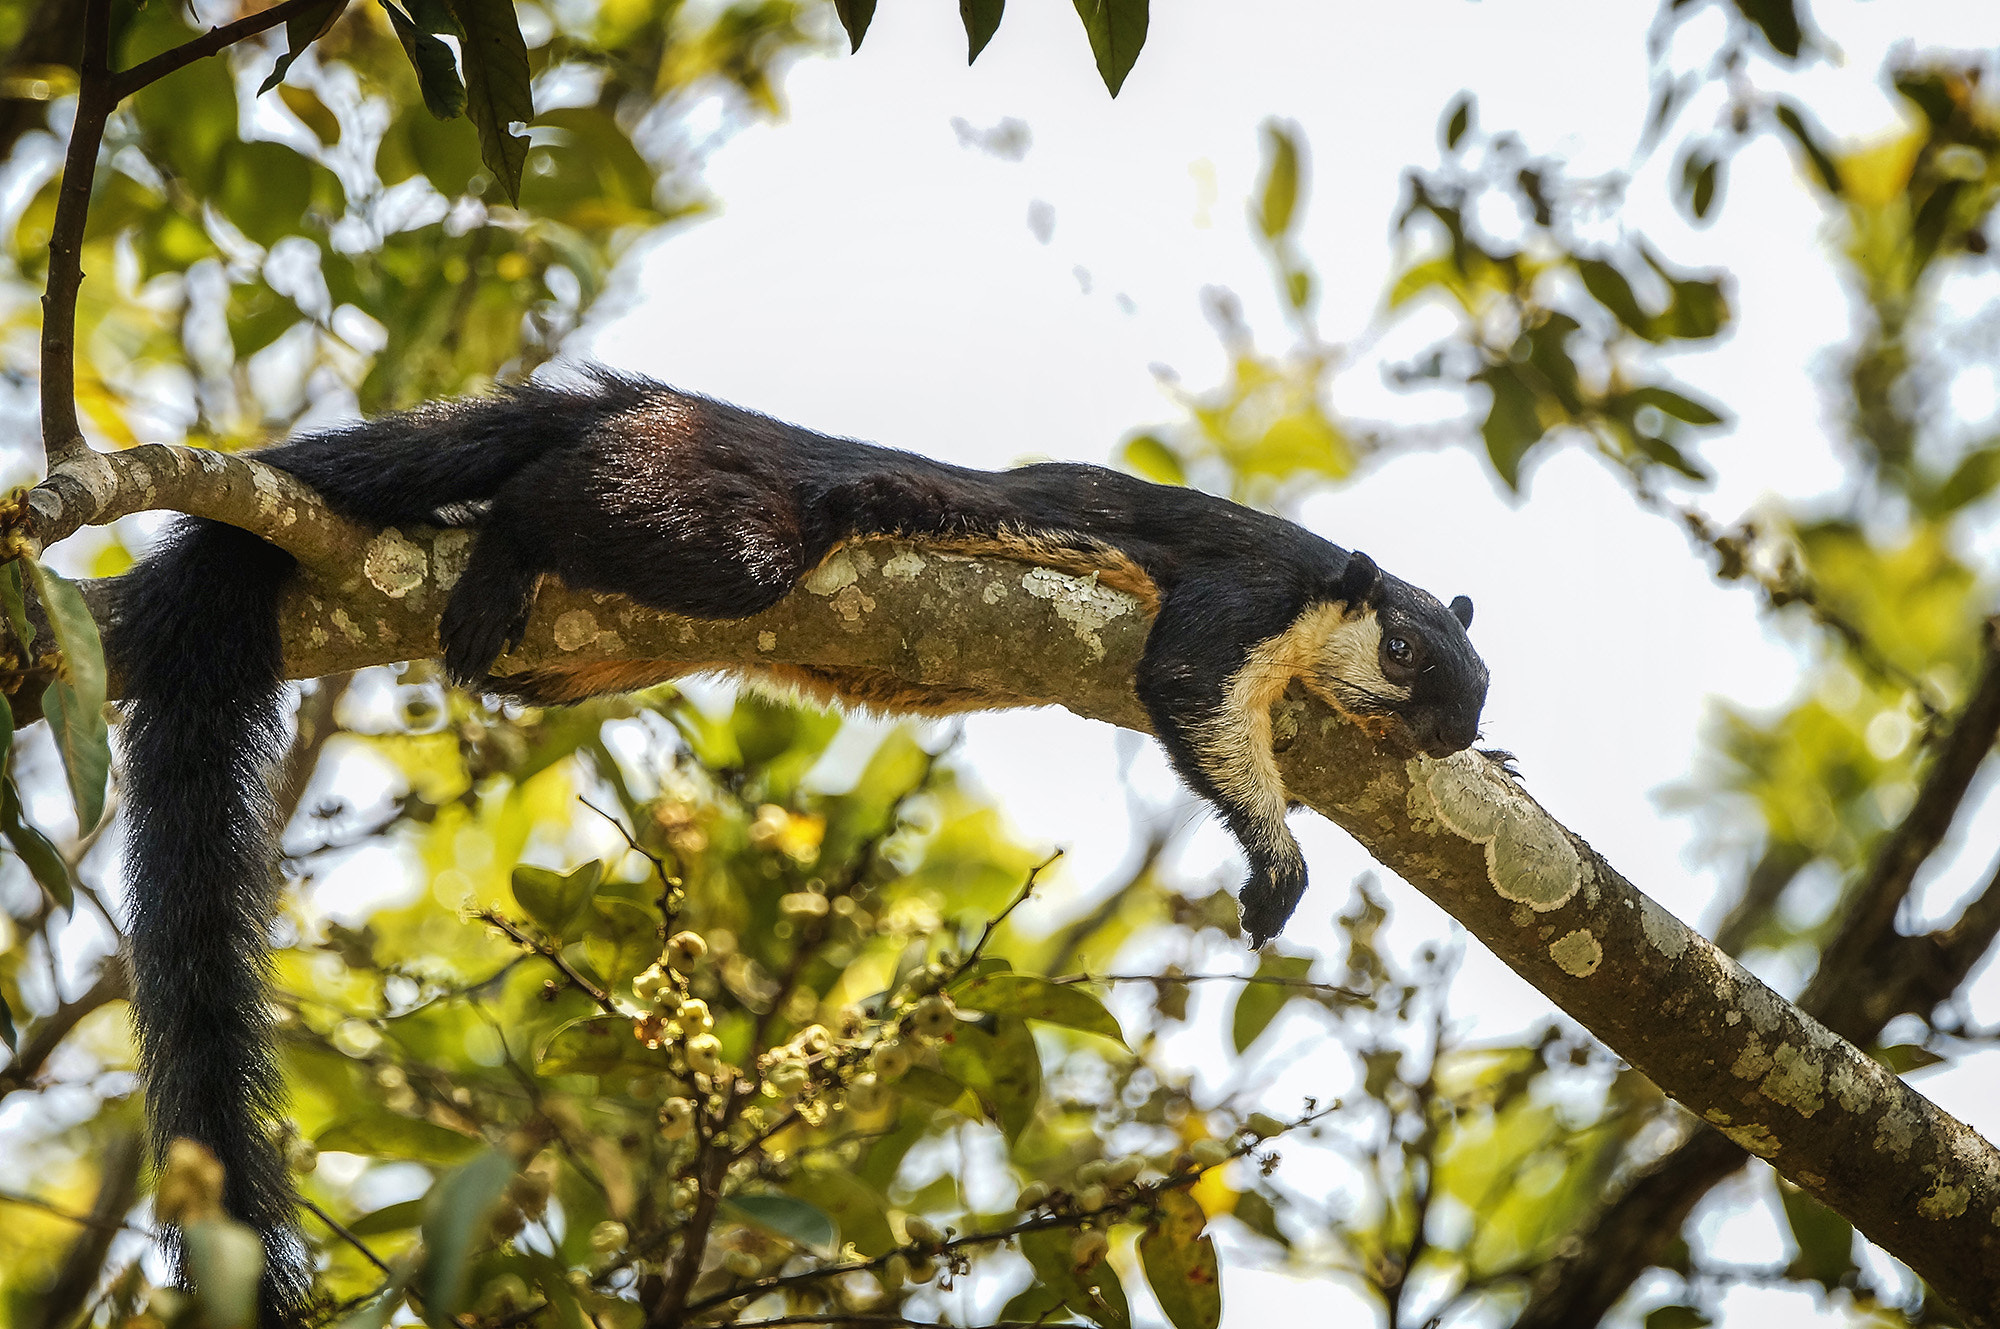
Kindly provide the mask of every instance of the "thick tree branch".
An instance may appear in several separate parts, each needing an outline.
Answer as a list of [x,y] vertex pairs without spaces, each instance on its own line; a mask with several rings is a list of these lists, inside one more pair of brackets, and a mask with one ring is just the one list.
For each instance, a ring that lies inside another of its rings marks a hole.
[[[1782,997],[1651,901],[1538,806],[1491,761],[1471,752],[1440,761],[1389,753],[1317,701],[1294,693],[1273,712],[1282,772],[1292,794],[1345,827],[1378,859],[1444,906],[1516,970],[1683,1104],[1807,1189],[1920,1273],[1975,1325],[1998,1326],[1995,1269],[2000,1269],[2000,1152]],[[777,607],[748,621],[702,622],[652,612],[619,597],[544,587],[521,650],[495,667],[502,672],[634,660],[662,662],[662,670],[788,665],[855,676],[890,674],[909,683],[1029,704],[1061,704],[1079,714],[1138,729],[1146,722],[1130,684],[1149,624],[1136,602],[1088,581],[1001,560],[947,556],[882,541],[845,549]],[[300,580],[280,611],[288,674],[304,677],[435,654],[437,617],[473,538],[468,531],[388,530],[367,539],[334,580]],[[307,518],[254,504],[252,528],[289,533]],[[199,483],[186,485],[179,505],[216,513],[241,499],[221,492],[210,510]],[[115,605],[115,582],[88,592],[99,613]],[[139,506],[114,497],[102,510]]]
[[[1906,1012],[1925,1013],[1960,987],[2000,930],[2000,874],[1949,929],[1916,937],[1902,936],[1893,924],[1921,866],[1942,842],[1976,772],[2000,733],[2000,640],[1988,623],[1982,667],[1970,697],[1943,743],[1907,816],[1883,841],[1799,1005],[1844,1037],[1866,1045],[1891,1018]],[[1514,1329],[1553,1329],[1598,1321],[1646,1269],[1662,1258],[1703,1196],[1747,1161],[1743,1150],[1720,1135],[1701,1130],[1641,1171],[1628,1187],[1580,1228],[1580,1239],[1538,1271],[1533,1292]],[[1798,870],[1797,851],[1776,850],[1785,881]]]

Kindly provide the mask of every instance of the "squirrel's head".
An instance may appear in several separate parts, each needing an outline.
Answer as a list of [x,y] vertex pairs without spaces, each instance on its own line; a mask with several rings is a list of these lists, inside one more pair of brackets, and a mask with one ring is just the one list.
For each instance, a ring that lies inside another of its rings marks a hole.
[[1438,758],[1465,749],[1475,741],[1489,680],[1488,670],[1468,639],[1474,609],[1469,597],[1456,597],[1448,606],[1424,591],[1383,572],[1365,554],[1352,552],[1327,596],[1342,606],[1340,620],[1330,633],[1307,682],[1342,711],[1360,719],[1384,721],[1392,733],[1420,751]]

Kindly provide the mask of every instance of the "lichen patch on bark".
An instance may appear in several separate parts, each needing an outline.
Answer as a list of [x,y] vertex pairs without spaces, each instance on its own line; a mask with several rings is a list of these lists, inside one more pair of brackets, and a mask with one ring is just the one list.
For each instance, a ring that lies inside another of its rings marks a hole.
[[850,550],[841,549],[836,551],[818,567],[801,579],[800,585],[811,594],[831,598],[845,588],[853,585],[860,577]]
[[[389,527],[370,540],[364,553],[363,572],[370,584],[390,599],[399,599],[422,587],[429,572],[429,560],[422,546],[408,539],[397,528]],[[265,474],[259,470],[258,481],[265,481]]]
[[1550,955],[1564,972],[1579,978],[1588,977],[1596,972],[1603,960],[1603,950],[1601,945],[1588,929],[1578,929],[1568,933],[1549,946]]
[[1544,913],[1566,905],[1582,884],[1582,860],[1564,830],[1487,758],[1468,750],[1443,759],[1414,758],[1413,784],[1420,783],[1433,804],[1437,820],[1452,833],[1484,847],[1489,882],[1503,898]]
[[1780,1043],[1772,1054],[1773,1067],[1760,1083],[1759,1090],[1767,1099],[1793,1108],[1809,1119],[1824,1105],[1825,1076],[1822,1062],[1790,1043]]
[[1020,586],[1032,597],[1050,601],[1058,617],[1069,625],[1079,641],[1084,643],[1094,661],[1101,661],[1107,654],[1097,631],[1115,619],[1133,610],[1136,602],[1125,594],[1100,585],[1095,576],[1081,578],[1044,568],[1033,568],[1021,575]]
[[889,558],[882,566],[882,577],[892,582],[905,582],[912,581],[923,572],[927,565],[926,560],[912,549],[904,549]]

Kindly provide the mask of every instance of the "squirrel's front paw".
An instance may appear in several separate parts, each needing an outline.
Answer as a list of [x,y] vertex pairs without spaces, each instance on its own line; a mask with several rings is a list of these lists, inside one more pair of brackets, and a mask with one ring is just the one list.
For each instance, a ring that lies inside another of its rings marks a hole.
[[1242,924],[1253,949],[1259,948],[1281,931],[1294,912],[1307,884],[1307,874],[1302,858],[1289,858],[1266,863],[1253,861],[1250,874],[1239,895]]

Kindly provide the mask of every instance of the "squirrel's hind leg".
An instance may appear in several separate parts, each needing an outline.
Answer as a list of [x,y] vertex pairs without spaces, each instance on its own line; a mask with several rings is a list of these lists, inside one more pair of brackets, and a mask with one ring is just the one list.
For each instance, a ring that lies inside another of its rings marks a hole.
[[474,688],[487,678],[491,664],[499,655],[518,646],[524,636],[540,572],[521,557],[509,538],[490,529],[476,537],[465,571],[454,586],[441,619],[439,631],[447,677],[458,686]]

